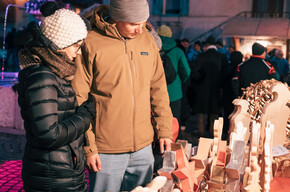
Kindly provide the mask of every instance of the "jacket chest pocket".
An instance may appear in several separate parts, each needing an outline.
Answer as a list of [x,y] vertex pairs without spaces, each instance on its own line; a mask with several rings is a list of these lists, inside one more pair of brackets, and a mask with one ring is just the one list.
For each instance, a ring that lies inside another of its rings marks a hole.
[[136,52],[131,52],[131,60],[130,60],[132,64],[134,71],[134,73],[136,77],[143,76],[147,76],[151,74],[153,67],[154,63],[153,52],[147,51],[134,51]]

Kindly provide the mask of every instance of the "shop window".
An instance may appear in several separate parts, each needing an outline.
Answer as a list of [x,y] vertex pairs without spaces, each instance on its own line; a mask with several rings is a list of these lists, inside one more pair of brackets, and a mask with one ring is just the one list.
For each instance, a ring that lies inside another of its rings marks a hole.
[[152,0],[153,2],[153,15],[157,15],[172,16],[188,15],[188,9],[189,5],[188,0]]
[[253,0],[253,15],[256,17],[283,17],[284,5],[284,0]]

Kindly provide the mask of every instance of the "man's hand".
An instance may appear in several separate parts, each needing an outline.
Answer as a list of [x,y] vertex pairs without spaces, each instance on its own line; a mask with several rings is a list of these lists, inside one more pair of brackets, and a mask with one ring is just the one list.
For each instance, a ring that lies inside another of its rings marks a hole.
[[93,172],[97,172],[101,170],[101,162],[100,157],[98,153],[95,154],[88,157],[87,158],[87,165],[90,171]]
[[163,155],[164,151],[164,144],[165,146],[165,150],[170,151],[171,150],[171,146],[172,140],[168,138],[161,138],[159,139],[160,147],[160,153],[162,153]]

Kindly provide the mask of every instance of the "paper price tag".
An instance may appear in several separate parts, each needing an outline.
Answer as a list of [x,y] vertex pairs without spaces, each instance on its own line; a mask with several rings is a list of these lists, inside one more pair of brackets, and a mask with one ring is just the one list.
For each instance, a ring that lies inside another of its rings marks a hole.
[[280,144],[281,145],[278,145],[272,148],[274,149],[272,149],[273,157],[275,157],[285,155],[289,153],[288,149],[286,148]]

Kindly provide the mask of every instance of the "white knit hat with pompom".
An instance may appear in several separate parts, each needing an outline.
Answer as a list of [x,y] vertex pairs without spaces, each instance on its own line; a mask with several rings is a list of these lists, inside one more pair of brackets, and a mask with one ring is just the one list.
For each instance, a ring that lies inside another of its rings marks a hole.
[[87,28],[82,18],[74,12],[63,8],[64,9],[59,9],[55,11],[52,15],[45,17],[42,19],[41,30],[44,35],[61,49],[68,47],[72,45],[85,38],[86,38],[88,31],[87,33]]

